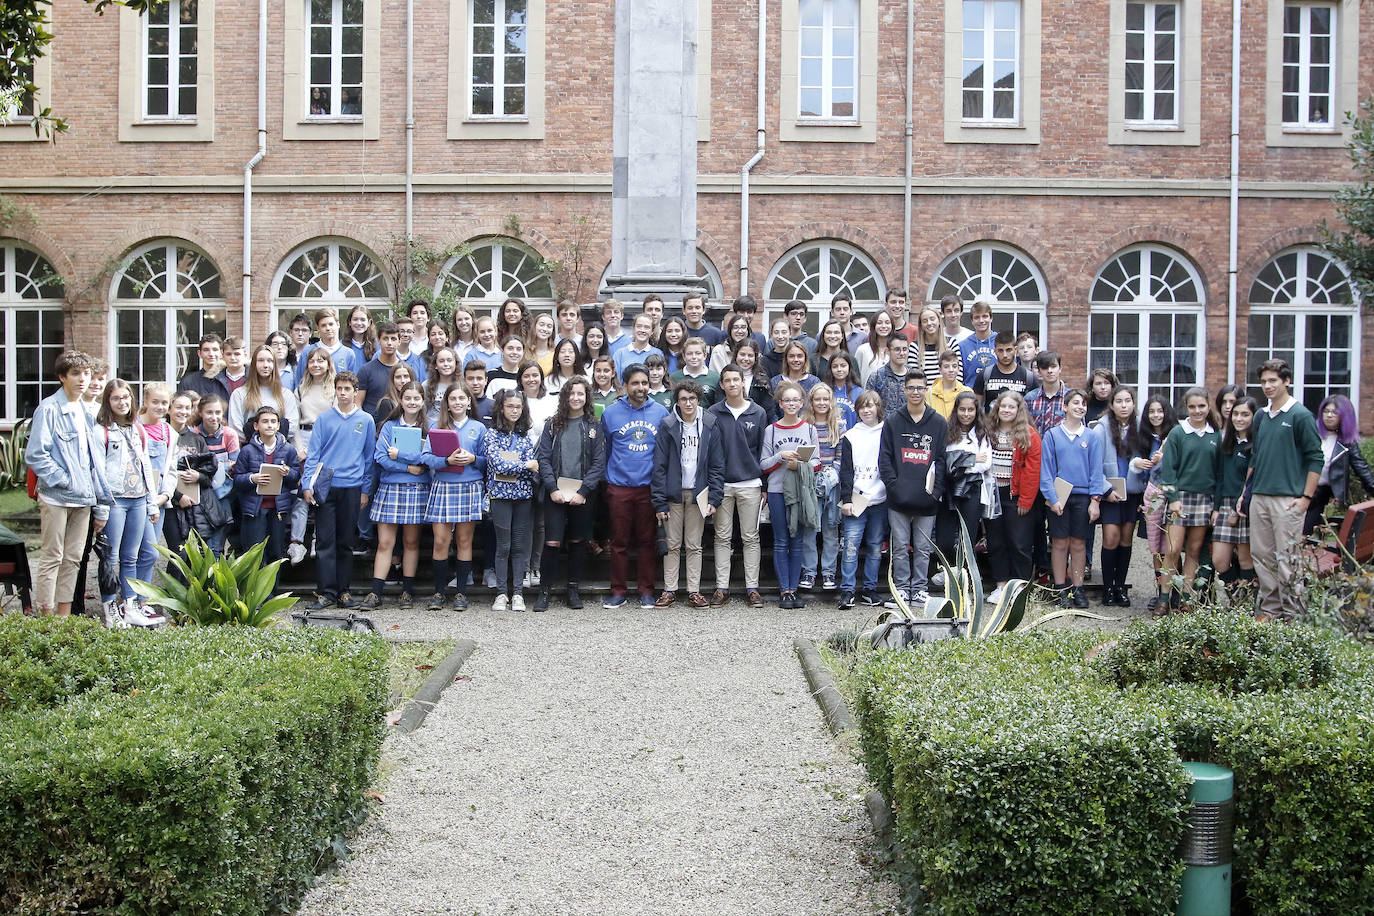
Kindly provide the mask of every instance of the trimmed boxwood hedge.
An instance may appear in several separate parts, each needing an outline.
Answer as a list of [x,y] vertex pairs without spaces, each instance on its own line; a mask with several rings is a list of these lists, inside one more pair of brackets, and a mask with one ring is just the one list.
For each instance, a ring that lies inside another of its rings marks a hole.
[[1374,870],[1367,863],[1374,839],[1374,669],[1369,651],[1319,630],[1228,616],[1188,615],[1134,625],[1116,646],[1089,659],[1100,635],[1034,632],[977,641],[950,641],[871,656],[857,671],[856,709],[867,770],[896,810],[898,851],[928,913],[1170,913],[1178,885],[1186,780],[1181,760],[1198,760],[1228,766],[1236,772],[1236,914],[1374,914]]
[[162,633],[104,630],[91,621],[0,616],[0,911],[16,914],[87,913],[112,914],[242,914],[290,911],[343,834],[365,815],[364,794],[375,776],[385,726],[386,652],[382,640],[322,630],[184,628]]

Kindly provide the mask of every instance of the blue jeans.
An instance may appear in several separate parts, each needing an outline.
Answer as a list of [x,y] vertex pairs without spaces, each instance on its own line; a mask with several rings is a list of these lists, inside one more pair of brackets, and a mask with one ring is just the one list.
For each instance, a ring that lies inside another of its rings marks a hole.
[[[804,539],[803,576],[817,578],[818,566],[821,576],[835,576],[839,551],[840,525],[841,520],[838,503],[823,498],[819,500],[820,520],[820,546],[818,551],[816,538],[812,536]],[[838,498],[838,487],[834,492]]]
[[161,539],[165,515],[169,502],[160,507],[157,522],[147,521],[146,528],[138,554],[137,563],[137,577],[145,581],[151,581],[158,557],[156,546]]
[[122,586],[121,595],[102,594],[102,601],[108,602],[118,597],[134,597],[134,592],[128,583],[130,578],[141,578],[148,581],[139,571],[140,550],[144,540],[145,533],[149,526],[147,511],[148,500],[146,496],[115,498],[105,529],[112,557],[117,559]]
[[885,506],[868,507],[857,517],[842,517],[842,541],[840,587],[842,591],[855,592],[859,552],[861,545],[866,552],[864,563],[864,591],[877,591],[882,554],[882,543],[887,534],[887,515]]
[[802,526],[794,537],[790,535],[788,529],[786,504],[782,493],[768,493],[768,502],[774,541],[773,560],[781,592],[795,592],[798,588],[803,562],[804,543],[808,538],[814,543],[816,530]]

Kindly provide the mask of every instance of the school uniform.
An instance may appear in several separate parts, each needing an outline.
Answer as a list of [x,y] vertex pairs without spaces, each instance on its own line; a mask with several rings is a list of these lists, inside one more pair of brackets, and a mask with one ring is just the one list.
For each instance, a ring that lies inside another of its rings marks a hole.
[[1223,447],[1219,452],[1215,508],[1219,515],[1217,523],[1213,529],[1212,538],[1214,542],[1237,544],[1250,544],[1249,518],[1237,514],[1237,502],[1243,492],[1250,462],[1252,442],[1247,439],[1236,442],[1228,454]]
[[[396,438],[396,430],[400,428],[417,428],[399,419],[386,421],[378,434],[373,454],[374,462],[381,472],[376,497],[369,505],[372,520],[376,523],[403,525],[424,523],[430,494],[433,470],[446,462],[428,450],[428,437],[422,437],[420,447],[416,449],[398,450],[398,458],[391,458],[389,452]],[[410,473],[411,466],[423,466],[424,472],[419,475]]]
[[[233,480],[242,513],[242,537],[245,547],[266,541],[263,563],[274,562],[284,555],[286,526],[301,479],[301,467],[295,448],[279,434],[269,452],[259,436],[255,435],[241,449],[234,465]],[[283,465],[289,469],[283,477],[280,495],[261,496],[250,476],[259,473],[263,464]]]
[[1060,478],[1072,484],[1072,491],[1065,501],[1062,514],[1047,511],[1048,534],[1051,539],[1069,538],[1087,541],[1092,526],[1089,520],[1088,506],[1093,497],[1100,497],[1110,489],[1102,472],[1102,442],[1086,425],[1070,435],[1061,424],[1049,430],[1043,437],[1040,490],[1048,508],[1059,502],[1054,479]]
[[336,406],[322,414],[316,421],[301,482],[302,490],[315,491],[322,469],[329,468],[332,472],[328,493],[317,507],[316,550],[321,600],[335,601],[348,592],[352,575],[352,550],[356,542],[362,495],[372,491],[373,450],[375,443],[375,422],[369,414],[357,407],[346,415]]
[[1210,523],[1217,480],[1220,436],[1208,423],[1199,431],[1186,421],[1171,430],[1165,442],[1161,464],[1161,487],[1169,503],[1180,502],[1182,511],[1173,518],[1172,523],[1186,527],[1208,527]]

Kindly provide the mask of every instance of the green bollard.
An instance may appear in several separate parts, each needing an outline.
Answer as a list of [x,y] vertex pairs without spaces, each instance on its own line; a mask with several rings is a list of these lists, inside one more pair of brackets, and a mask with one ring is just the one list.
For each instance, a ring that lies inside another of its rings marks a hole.
[[1182,854],[1186,867],[1181,881],[1179,898],[1175,911],[1176,916],[1227,916],[1231,911],[1234,809],[1233,791],[1234,775],[1229,769],[1208,763],[1185,762],[1184,766],[1194,781],[1187,794],[1190,807],[1187,831],[1183,840]]

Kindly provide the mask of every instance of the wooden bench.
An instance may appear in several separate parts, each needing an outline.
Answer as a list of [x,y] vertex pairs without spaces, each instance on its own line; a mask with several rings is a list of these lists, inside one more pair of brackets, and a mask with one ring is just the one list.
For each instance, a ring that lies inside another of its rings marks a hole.
[[1374,557],[1374,499],[1348,507],[1335,542],[1328,542],[1320,546],[1316,559],[1318,574],[1328,574],[1339,569],[1347,573],[1353,573],[1357,564],[1369,563]]

